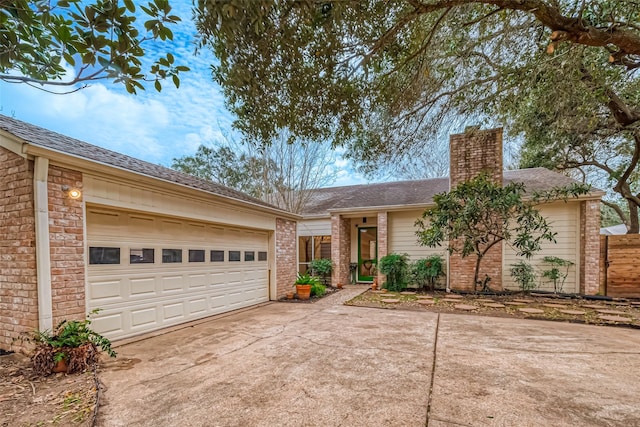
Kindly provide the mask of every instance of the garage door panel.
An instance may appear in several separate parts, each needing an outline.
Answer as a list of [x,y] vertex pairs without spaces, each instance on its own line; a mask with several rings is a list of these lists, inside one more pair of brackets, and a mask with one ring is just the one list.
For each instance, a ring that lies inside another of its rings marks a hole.
[[114,280],[108,280],[104,281],[98,280],[90,282],[89,293],[90,299],[104,303],[120,301],[123,299],[121,295],[122,279],[118,279]]
[[206,288],[209,282],[208,275],[203,273],[204,274],[188,274],[188,288],[193,290],[198,289]]
[[[90,309],[99,308],[103,309],[95,319],[94,325],[98,331],[111,339],[123,338],[263,302],[269,299],[269,273],[267,261],[257,261],[257,252],[268,251],[268,232],[250,231],[194,221],[87,206],[87,242],[90,247],[119,247],[121,263],[88,265],[87,293]],[[150,263],[131,263],[131,250],[154,249],[155,256]],[[205,251],[205,259],[189,260],[189,250]],[[181,250],[182,257],[163,257],[163,249]],[[224,260],[220,262],[210,260],[212,251],[224,251]],[[240,252],[240,261],[229,261],[229,252]],[[254,257],[244,255],[248,252],[253,252]]]
[[[132,278],[128,280],[129,284],[129,296],[135,298],[146,298],[157,294],[156,279],[155,277],[141,277],[137,278]],[[123,292],[126,288],[126,286],[123,286]],[[122,296],[126,299],[126,294]],[[128,282],[125,278],[124,282]]]
[[131,310],[130,315],[132,328],[138,328],[142,327],[146,325],[157,324],[157,306],[150,306]]
[[105,312],[101,312],[94,316],[92,320],[92,327],[96,330],[102,331],[101,333],[109,335],[114,335],[123,334],[125,330],[124,327],[124,317],[122,312],[112,313]]
[[187,302],[188,312],[191,315],[198,315],[204,313],[206,314],[208,310],[207,298],[203,297],[200,298],[192,299]]
[[161,276],[161,288],[163,293],[167,293],[179,291],[182,291],[185,280],[182,275],[173,275],[169,276]]
[[181,302],[177,303],[171,303],[163,305],[163,320],[175,320],[180,318],[184,318],[186,316],[185,309],[185,303]]

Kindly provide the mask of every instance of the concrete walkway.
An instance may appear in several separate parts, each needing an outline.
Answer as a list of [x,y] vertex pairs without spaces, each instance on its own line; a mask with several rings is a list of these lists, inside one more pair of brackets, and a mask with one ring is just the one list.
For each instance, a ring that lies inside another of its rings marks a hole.
[[640,387],[637,374],[640,370],[640,330],[526,320],[341,306],[342,301],[360,293],[365,287],[351,287],[313,304],[275,303],[216,318],[189,327],[118,347],[119,358],[107,364],[100,375],[106,386],[98,426],[484,426],[640,426]]

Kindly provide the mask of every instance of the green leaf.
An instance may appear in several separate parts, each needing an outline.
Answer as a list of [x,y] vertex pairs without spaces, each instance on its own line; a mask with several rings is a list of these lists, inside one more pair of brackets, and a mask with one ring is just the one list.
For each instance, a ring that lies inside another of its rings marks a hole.
[[135,5],[133,1],[131,0],[124,0],[124,4],[128,11],[131,12],[135,12]]
[[161,92],[162,87],[160,82],[159,80],[155,80],[155,84],[154,82],[155,89],[159,92]]

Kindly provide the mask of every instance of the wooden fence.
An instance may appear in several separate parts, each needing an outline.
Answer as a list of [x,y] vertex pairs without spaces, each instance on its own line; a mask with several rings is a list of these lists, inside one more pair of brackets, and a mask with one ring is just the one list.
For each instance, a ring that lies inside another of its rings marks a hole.
[[604,292],[607,296],[618,297],[631,297],[640,298],[640,235],[636,234],[634,235],[617,235],[601,236],[601,282],[604,286]]

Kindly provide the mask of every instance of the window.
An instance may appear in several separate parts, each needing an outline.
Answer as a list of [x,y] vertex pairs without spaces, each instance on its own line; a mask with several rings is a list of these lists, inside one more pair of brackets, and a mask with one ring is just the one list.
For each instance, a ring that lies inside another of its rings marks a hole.
[[181,263],[182,261],[182,249],[163,249],[162,252],[162,263]]
[[211,262],[224,262],[224,251],[220,250],[211,250],[210,257],[211,258]]
[[89,247],[89,264],[120,264],[120,248],[114,247]]
[[304,274],[308,270],[310,262],[315,259],[331,258],[331,235],[325,235],[323,236],[299,236],[299,265],[298,269],[301,274]]
[[259,252],[258,253],[258,261],[267,261],[267,252],[261,251]]
[[229,261],[241,261],[241,252],[239,251],[229,251]]
[[150,248],[145,248],[141,249],[130,249],[130,264],[145,263],[154,263],[154,249]]
[[244,256],[245,254],[244,259],[246,261],[254,261],[255,259],[255,252],[253,251],[245,251]]
[[189,262],[205,262],[205,250],[196,250],[190,249],[189,252]]

